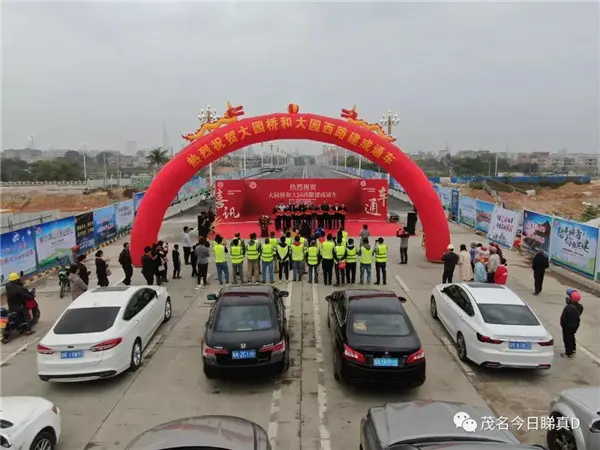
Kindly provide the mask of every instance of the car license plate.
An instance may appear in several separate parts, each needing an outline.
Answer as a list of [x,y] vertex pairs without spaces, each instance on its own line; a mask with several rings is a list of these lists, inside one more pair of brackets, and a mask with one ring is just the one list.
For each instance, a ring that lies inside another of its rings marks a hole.
[[376,367],[398,367],[399,365],[399,360],[396,358],[374,358],[373,365]]
[[509,349],[520,350],[531,350],[533,345],[529,342],[509,342]]
[[236,351],[232,351],[232,359],[251,359],[256,357],[256,350],[240,350]]
[[74,359],[81,358],[85,355],[83,351],[64,351],[62,352],[61,353],[61,359]]

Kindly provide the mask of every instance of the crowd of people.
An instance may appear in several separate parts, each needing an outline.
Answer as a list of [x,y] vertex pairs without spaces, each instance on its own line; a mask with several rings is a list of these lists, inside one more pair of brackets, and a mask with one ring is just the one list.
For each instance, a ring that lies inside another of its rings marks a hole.
[[320,205],[315,204],[293,203],[286,204],[281,201],[273,210],[275,227],[277,231],[296,228],[300,229],[307,227],[311,229],[321,228],[326,229],[336,229],[345,227],[347,208],[344,204],[335,203],[335,204],[324,203]]

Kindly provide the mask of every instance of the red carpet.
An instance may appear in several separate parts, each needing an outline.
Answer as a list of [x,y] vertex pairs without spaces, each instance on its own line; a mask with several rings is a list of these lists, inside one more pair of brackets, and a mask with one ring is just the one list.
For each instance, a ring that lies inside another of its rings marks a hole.
[[[346,230],[352,238],[358,236],[364,224],[367,223],[370,233],[371,238],[384,237],[391,237],[396,236],[396,232],[398,228],[398,224],[378,221],[374,222],[356,221],[348,221],[346,224]],[[230,239],[234,237],[235,233],[240,232],[243,239],[248,239],[249,235],[254,232],[260,237],[260,229],[258,224],[250,223],[224,223],[218,225],[216,229],[216,233],[221,235],[224,239]],[[280,236],[281,231],[275,230],[273,223],[268,230],[276,232],[276,236]],[[331,230],[332,234],[338,230]]]

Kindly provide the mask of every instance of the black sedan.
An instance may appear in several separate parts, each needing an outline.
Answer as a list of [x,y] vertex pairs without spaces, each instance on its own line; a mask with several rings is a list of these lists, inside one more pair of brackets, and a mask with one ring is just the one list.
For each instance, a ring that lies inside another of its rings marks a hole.
[[325,298],[329,302],[327,323],[332,335],[334,375],[337,380],[343,380],[354,383],[392,383],[402,387],[415,387],[423,384],[426,379],[426,369],[425,354],[418,336],[403,306],[405,299],[390,291],[360,290],[337,291]]
[[289,365],[289,337],[287,320],[283,298],[290,294],[274,287],[261,285],[235,286],[222,289],[218,295],[212,294],[207,296],[208,300],[215,302],[210,312],[206,326],[202,348],[203,356],[204,372],[207,378],[214,378],[224,374],[246,373],[251,370],[278,374],[286,371]]

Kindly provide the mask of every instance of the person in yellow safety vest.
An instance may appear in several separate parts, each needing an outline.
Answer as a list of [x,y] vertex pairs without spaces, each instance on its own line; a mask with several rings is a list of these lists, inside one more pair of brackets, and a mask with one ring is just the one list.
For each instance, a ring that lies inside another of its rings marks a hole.
[[277,272],[278,268],[278,261],[276,251],[278,241],[273,230],[270,233],[269,243],[272,245],[274,261],[274,272]]
[[335,270],[336,283],[335,286],[339,286],[345,284],[346,264],[346,248],[343,242],[343,238],[340,236],[337,240],[337,244],[334,248]]
[[317,246],[317,241],[313,240],[310,245],[305,251],[306,257],[306,263],[308,267],[308,282],[312,284],[314,279],[314,283],[318,283],[318,269],[321,258],[320,252]]
[[346,241],[343,237],[343,235],[341,231],[338,231],[336,237],[335,241],[337,242],[337,241],[341,240],[343,246],[345,247],[346,243]]
[[255,274],[256,276],[256,282],[258,282],[260,275],[259,264],[259,260],[261,248],[260,244],[257,240],[257,236],[255,232],[250,235],[250,240],[246,247],[246,256],[248,263],[248,278],[249,282],[254,283],[255,281]]
[[267,270],[269,274],[270,283],[274,283],[274,276],[273,251],[272,246],[269,238],[265,238],[264,244],[262,246],[262,250],[260,255],[261,259],[262,269],[262,282],[266,284]]
[[289,271],[290,251],[290,247],[287,245],[285,236],[281,236],[278,245],[276,246],[276,250],[279,268],[278,272],[279,276],[279,281],[282,282],[283,274],[285,274],[285,278],[286,282],[289,281]]
[[246,243],[245,242],[241,237],[241,233],[237,232],[239,233],[235,233],[234,238],[237,238],[241,246],[244,253],[245,254]]
[[385,286],[386,284],[386,272],[387,254],[388,252],[387,245],[384,244],[384,240],[381,236],[377,241],[374,252],[375,256],[376,280],[375,284],[379,285],[381,280]]
[[345,230],[343,226],[341,226],[339,230],[340,231],[341,231],[343,239],[344,239],[344,243],[347,243],[348,241],[349,235],[347,231]]
[[244,282],[243,271],[244,253],[244,249],[239,239],[235,238],[232,242],[232,245],[230,251],[230,257],[232,269],[232,280],[233,284],[237,284],[237,277],[239,274],[240,282],[242,285]]
[[304,247],[301,243],[300,235],[296,235],[293,245],[291,247],[292,271],[293,275],[293,281],[301,281],[304,273]]
[[368,238],[363,238],[361,248],[359,249],[360,273],[360,284],[363,284],[365,280],[365,274],[366,276],[366,283],[369,284],[371,283],[371,276],[373,257],[374,250],[370,246]]
[[215,255],[215,259],[217,274],[218,279],[220,284],[224,284],[223,281],[225,281],[225,283],[229,283],[229,267],[228,269],[226,254],[228,253],[228,249],[226,247],[223,242],[223,238],[218,234],[215,238],[215,242],[213,247]]
[[322,261],[322,265],[324,280],[324,285],[332,285],[333,272],[334,258],[333,253],[335,245],[332,234],[328,234],[326,240],[322,245],[321,252]]
[[289,231],[287,231],[285,236],[285,241],[288,246],[291,247],[293,243],[293,240],[291,236],[291,232]]
[[357,249],[354,245],[354,241],[351,237],[348,241],[346,248],[346,282],[349,284],[355,284],[356,278],[357,253]]

